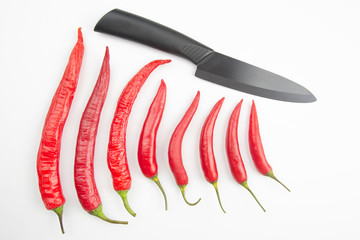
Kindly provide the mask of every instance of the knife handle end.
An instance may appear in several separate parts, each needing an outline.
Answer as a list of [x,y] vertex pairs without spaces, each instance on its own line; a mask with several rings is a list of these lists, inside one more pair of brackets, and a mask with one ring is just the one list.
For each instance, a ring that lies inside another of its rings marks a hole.
[[184,57],[190,60],[196,64],[214,51],[212,49],[172,29],[147,19],[118,9],[114,9],[106,14],[99,20],[94,29],[94,31],[105,33],[142,43],[152,47]]

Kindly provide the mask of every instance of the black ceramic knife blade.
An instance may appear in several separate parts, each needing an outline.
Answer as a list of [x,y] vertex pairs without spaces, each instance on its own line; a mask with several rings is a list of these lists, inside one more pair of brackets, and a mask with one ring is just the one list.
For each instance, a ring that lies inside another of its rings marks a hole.
[[260,68],[216,52],[210,48],[174,30],[162,25],[144,18],[118,9],[114,9],[103,16],[98,22],[95,27],[95,31],[109,34],[135,41],[187,58],[197,65],[196,76],[211,82],[237,90],[255,95],[278,100],[292,102],[299,102],[303,103],[316,101],[315,96],[308,90],[302,86],[288,79]]

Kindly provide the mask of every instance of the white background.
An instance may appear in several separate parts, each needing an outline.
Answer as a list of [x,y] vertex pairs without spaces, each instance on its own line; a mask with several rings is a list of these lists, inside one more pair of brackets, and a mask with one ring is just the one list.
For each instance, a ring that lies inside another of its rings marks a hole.
[[[0,1],[0,69],[1,73],[0,102],[0,174],[1,198],[0,239],[253,239],[359,239],[358,225],[360,217],[359,171],[360,119],[359,115],[360,41],[360,1],[159,1],[53,1]],[[318,99],[316,103],[304,104],[288,103],[261,98],[212,84],[194,77],[195,66],[188,60],[133,42],[94,32],[93,28],[101,16],[114,8],[119,8],[148,18],[175,29],[220,52],[287,77],[308,88]],[[52,97],[62,76],[69,54],[75,42],[77,27],[82,27],[85,41],[85,54],[78,86],[70,113],[63,133],[60,167],[62,184],[65,197],[64,217],[65,235],[61,235],[56,215],[44,207],[38,190],[36,170],[36,159],[43,123]],[[78,125],[84,108],[97,78],[106,46],[110,46],[111,82],[100,122],[95,155],[95,177],[102,200],[104,213],[111,218],[130,221],[128,226],[109,224],[86,213],[78,202],[73,179],[73,164]],[[128,196],[130,204],[137,214],[135,219],[125,211],[120,198],[112,188],[112,181],[106,162],[108,135],[117,99],[126,83],[142,66],[155,59],[169,59],[174,61],[155,70],[143,87],[135,103],[129,121],[127,139],[128,159],[133,181]],[[168,196],[169,210],[165,213],[162,195],[155,184],[143,176],[137,162],[137,143],[143,121],[162,77],[168,86],[167,102],[157,139],[157,156],[160,180]],[[198,90],[202,93],[200,104],[184,138],[183,157],[190,181],[187,190],[188,200],[193,201],[202,196],[202,200],[195,208],[185,205],[168,165],[167,146],[173,130]],[[199,161],[198,142],[202,124],[213,105],[223,96],[226,98],[216,124],[214,135],[214,147],[219,173],[219,188],[226,215],[220,210],[213,187],[205,181]],[[240,147],[249,178],[249,185],[267,210],[263,213],[248,192],[233,180],[228,166],[224,145],[226,125],[233,108],[242,97],[244,101],[239,124]],[[251,99],[256,100],[264,148],[275,173],[292,191],[288,192],[274,181],[257,173],[251,160],[246,136]]]

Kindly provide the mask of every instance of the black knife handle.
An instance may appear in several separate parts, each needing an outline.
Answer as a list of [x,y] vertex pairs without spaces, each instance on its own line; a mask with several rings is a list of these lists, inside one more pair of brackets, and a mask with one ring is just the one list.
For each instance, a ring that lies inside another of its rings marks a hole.
[[114,9],[102,17],[95,26],[94,31],[105,33],[136,41],[161,50],[182,56],[189,59],[196,64],[214,51],[212,49],[178,32],[165,26],[141,17],[118,9]]

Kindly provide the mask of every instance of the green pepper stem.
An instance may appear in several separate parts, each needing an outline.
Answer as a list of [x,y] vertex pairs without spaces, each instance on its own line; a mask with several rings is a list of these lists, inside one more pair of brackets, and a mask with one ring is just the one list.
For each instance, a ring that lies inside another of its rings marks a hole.
[[196,205],[200,202],[201,198],[199,198],[197,202],[193,203],[188,202],[185,196],[185,191],[186,185],[182,185],[178,187],[180,188],[183,198],[187,204],[191,206],[195,206]]
[[164,197],[165,203],[165,209],[167,212],[168,207],[167,206],[167,198],[164,190],[158,178],[157,173],[155,176],[151,178],[157,185],[160,189]]
[[64,230],[62,218],[63,212],[63,205],[61,205],[61,206],[54,209],[52,210],[57,214],[59,221],[60,225],[62,234],[66,233],[64,231]]
[[288,188],[281,182],[276,178],[273,172],[273,170],[271,170],[265,175],[275,180],[279,183],[290,192],[290,189]]
[[121,191],[116,191],[120,196],[122,198],[125,209],[134,217],[136,216],[136,213],[131,209],[127,199],[127,196],[128,190],[119,190]]
[[119,221],[110,219],[105,216],[102,210],[102,204],[101,204],[95,209],[90,211],[89,214],[93,215],[94,216],[98,217],[103,220],[110,223],[119,224],[128,224],[128,222],[126,221]]
[[248,186],[246,179],[245,181],[240,184],[244,187],[244,188],[248,190],[253,197],[262,209],[265,213],[266,211],[262,205],[260,203],[254,194]]
[[223,212],[226,213],[222,205],[220,198],[219,191],[218,190],[217,181],[213,182],[210,183],[214,186],[217,196],[218,200],[218,201]]

